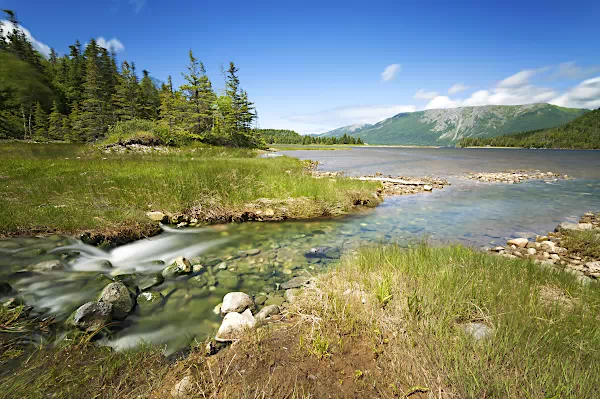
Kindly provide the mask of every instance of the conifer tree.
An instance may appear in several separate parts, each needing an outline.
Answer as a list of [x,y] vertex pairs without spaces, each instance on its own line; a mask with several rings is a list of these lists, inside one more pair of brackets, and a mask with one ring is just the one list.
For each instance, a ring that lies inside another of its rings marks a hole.
[[37,102],[34,107],[34,136],[36,140],[44,140],[48,138],[48,117],[46,113],[39,102]]
[[160,119],[162,124],[168,127],[169,136],[171,136],[174,132],[176,120],[175,98],[175,94],[173,90],[172,78],[169,75],[167,83],[162,85],[160,96]]
[[215,102],[216,96],[212,88],[212,84],[207,76],[203,63],[198,61],[194,56],[192,50],[189,50],[189,57],[188,74],[182,74],[187,82],[180,88],[187,100],[187,105],[181,109],[181,117],[184,129],[201,138],[213,128],[213,106]]
[[160,105],[160,96],[158,90],[152,81],[147,70],[143,70],[143,77],[140,83],[139,96],[139,109],[140,117],[147,119],[153,120],[157,118]]
[[78,103],[75,103],[72,108],[71,112],[69,116],[69,122],[68,122],[70,129],[69,133],[67,135],[70,141],[77,142],[82,142],[86,140],[83,134],[82,117],[81,108]]
[[63,139],[63,116],[60,112],[56,101],[54,101],[51,113],[49,119],[48,137],[53,140],[59,140]]
[[82,134],[86,141],[94,140],[102,137],[107,127],[105,120],[106,103],[104,96],[97,54],[98,48],[93,38],[88,45],[86,52],[86,70],[85,81],[83,87],[83,94],[82,111],[80,119],[82,130]]
[[118,78],[118,82],[115,93],[113,97],[113,103],[115,107],[115,113],[118,120],[129,120],[138,116],[138,95],[139,89],[134,65],[130,65],[126,60],[122,64],[121,73]]

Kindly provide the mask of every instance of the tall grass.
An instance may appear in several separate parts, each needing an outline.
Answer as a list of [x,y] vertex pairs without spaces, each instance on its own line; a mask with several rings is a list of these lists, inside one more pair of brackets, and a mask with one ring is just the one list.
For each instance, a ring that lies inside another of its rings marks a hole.
[[[369,198],[376,189],[376,185],[348,179],[315,179],[303,172],[303,162],[285,157],[270,159],[255,158],[256,153],[250,150],[222,148],[201,146],[155,154],[106,154],[88,145],[2,143],[0,147],[0,208],[0,235],[35,230],[58,230],[64,232],[75,232],[85,229],[111,228],[123,224],[147,224],[145,213],[151,210],[182,212],[194,206],[219,207],[239,210],[248,203],[261,198],[280,199],[305,197],[322,209],[333,208],[348,210],[352,205],[353,198],[362,197]],[[309,208],[305,215],[299,210],[300,216],[312,216]]]
[[[322,330],[343,332],[373,343],[378,349],[378,365],[390,380],[377,383],[397,387],[425,386],[439,396],[479,398],[595,398],[600,380],[600,290],[597,284],[582,287],[571,274],[542,268],[530,262],[495,257],[458,246],[435,248],[422,245],[406,249],[395,246],[378,246],[362,248],[356,257],[349,258],[320,282],[318,288],[297,301],[298,312],[323,319]],[[477,340],[465,332],[464,325],[474,322],[481,323],[491,328],[489,337]],[[366,305],[359,300],[360,296],[369,298]]]

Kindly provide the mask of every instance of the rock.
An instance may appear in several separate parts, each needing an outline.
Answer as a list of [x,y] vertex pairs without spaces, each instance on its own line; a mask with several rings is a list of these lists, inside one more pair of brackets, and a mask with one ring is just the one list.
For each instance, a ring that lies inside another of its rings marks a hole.
[[600,261],[592,261],[594,262],[589,262],[584,265],[591,271],[589,272],[600,272]]
[[474,323],[469,323],[461,325],[465,333],[473,337],[474,339],[479,341],[488,337],[493,333],[493,329],[485,324],[476,322]]
[[221,308],[221,315],[225,315],[231,312],[241,313],[247,309],[254,310],[255,306],[253,299],[248,295],[242,292],[232,292],[224,295],[223,302]]
[[260,295],[256,297],[254,301],[256,305],[263,305],[267,299],[268,298],[264,295]]
[[158,292],[142,292],[137,298],[137,303],[141,311],[145,311],[151,309],[155,306],[161,303],[163,299],[163,295]]
[[231,290],[237,289],[239,284],[239,280],[238,276],[233,273],[229,271],[221,271],[217,274],[216,278],[219,286],[221,286],[226,289]]
[[288,281],[282,284],[281,284],[280,288],[283,290],[288,290],[288,289],[304,287],[309,285],[311,281],[311,279],[307,277],[298,276],[300,277],[295,277]]
[[424,191],[432,191],[433,189],[433,187],[429,185],[424,185],[423,187]]
[[514,245],[517,247],[521,248],[525,248],[526,247],[528,243],[528,239],[526,238],[517,238],[509,240],[507,242],[508,245]]
[[592,230],[593,228],[593,224],[591,223],[578,223],[578,230]]
[[285,299],[283,297],[279,296],[276,296],[269,298],[265,301],[265,305],[267,306],[270,305],[274,305],[281,306],[285,301]]
[[105,287],[100,295],[98,302],[109,303],[113,305],[113,317],[118,320],[124,320],[134,307],[134,302],[127,287],[122,282],[114,282]]
[[175,259],[174,263],[169,266],[162,271],[163,278],[171,278],[191,273],[192,271],[192,266],[190,261],[183,257],[179,257]]
[[153,221],[158,222],[164,223],[168,223],[169,219],[167,215],[161,212],[155,211],[151,211],[153,212],[148,212],[147,211],[146,216]]
[[306,251],[305,257],[310,258],[323,258],[336,259],[340,257],[340,253],[339,249],[328,246],[319,246],[311,248],[307,253]]
[[217,265],[217,269],[222,270],[226,270],[227,268],[227,263],[225,262],[221,262],[221,263]]
[[112,320],[113,305],[111,303],[97,302],[88,302],[77,309],[69,320],[68,323],[78,328],[87,332],[92,332],[104,327]]
[[500,246],[497,246],[493,248],[492,251],[499,252],[504,250],[504,247]]
[[556,260],[560,260],[560,256],[557,254],[552,254],[551,253],[550,258]]
[[46,261],[38,263],[29,267],[29,270],[37,272],[46,272],[51,271],[62,270],[63,266],[59,260],[48,260],[50,261]]
[[141,291],[145,291],[158,286],[162,284],[165,280],[164,276],[160,273],[154,273],[154,274],[142,276],[137,279],[136,283],[140,290]]
[[300,291],[299,289],[289,289],[285,291],[284,295],[284,299],[289,303],[293,303],[295,300]]
[[192,376],[186,376],[174,385],[171,391],[171,397],[175,399],[191,399],[193,396],[195,384]]
[[259,249],[249,249],[251,250],[247,250],[246,253],[251,256],[257,255],[262,251]]
[[555,229],[556,232],[559,232],[567,230],[578,230],[579,228],[578,223],[563,222],[559,224]]
[[266,306],[258,312],[255,316],[255,318],[257,322],[261,322],[274,315],[276,315],[280,313],[280,308],[276,305],[268,305],[270,306]]
[[216,341],[221,342],[235,341],[237,339],[243,334],[245,330],[252,328],[256,325],[256,321],[249,308],[242,313],[231,312],[226,314],[215,338]]
[[194,286],[201,287],[208,285],[208,280],[207,276],[203,275],[197,275],[199,276],[195,276],[189,279],[189,283],[193,284]]
[[6,282],[0,282],[0,295],[4,295],[8,294],[12,292],[12,287]]

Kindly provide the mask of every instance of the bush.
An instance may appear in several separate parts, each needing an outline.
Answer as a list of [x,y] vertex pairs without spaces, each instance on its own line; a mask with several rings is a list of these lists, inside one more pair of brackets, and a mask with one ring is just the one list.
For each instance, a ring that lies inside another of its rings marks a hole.
[[139,119],[133,119],[126,121],[119,121],[114,125],[109,128],[108,136],[104,144],[120,144],[124,145],[133,144],[139,144],[152,146],[161,145],[171,145],[175,144],[172,140],[168,138],[167,130],[154,121]]

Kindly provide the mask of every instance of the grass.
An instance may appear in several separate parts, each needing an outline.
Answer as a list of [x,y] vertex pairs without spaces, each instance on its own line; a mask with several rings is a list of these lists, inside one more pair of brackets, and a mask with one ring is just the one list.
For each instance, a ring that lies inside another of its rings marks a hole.
[[[226,398],[292,397],[297,398],[327,397],[496,398],[595,398],[600,377],[600,334],[599,328],[600,294],[598,284],[580,285],[572,275],[553,269],[548,269],[520,259],[513,260],[492,256],[459,246],[433,247],[418,245],[407,249],[396,246],[370,246],[344,258],[336,268],[317,279],[314,285],[301,291],[285,313],[288,322],[271,325],[255,332],[214,356],[206,357],[203,350],[194,350],[189,356],[169,365],[155,348],[143,346],[133,351],[115,353],[108,349],[79,344],[38,351],[0,381],[0,397],[102,397],[107,398],[168,397],[174,385],[186,375],[192,378],[191,397]],[[473,321],[487,325],[492,331],[486,338],[478,340],[467,334],[462,326]]]
[[355,203],[373,198],[377,185],[346,179],[314,179],[304,171],[304,162],[286,157],[271,159],[256,158],[256,152],[250,150],[214,147],[192,147],[162,153],[142,154],[138,153],[108,154],[90,146],[67,144],[39,144],[11,142],[0,144],[0,208],[0,235],[29,234],[44,232],[79,233],[83,231],[118,230],[133,226],[134,230],[141,231],[156,227],[144,217],[147,211],[182,213],[195,209],[208,219],[244,213],[249,203],[265,198],[277,200],[302,199],[299,206],[291,206],[286,218],[300,218],[347,213]]
[[565,230],[563,234],[561,245],[569,249],[570,252],[594,258],[600,258],[600,232],[597,230],[578,231],[574,230]]

